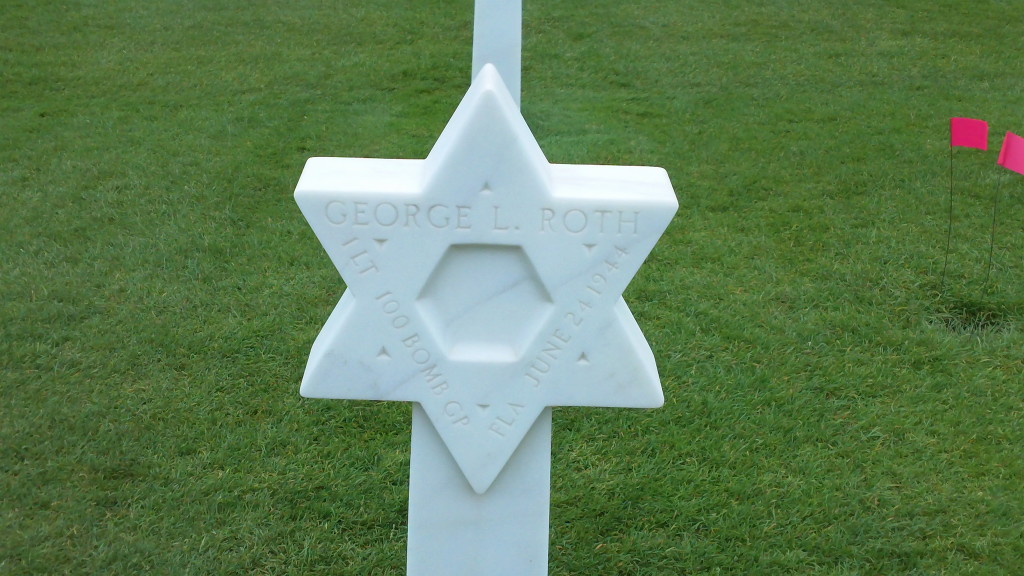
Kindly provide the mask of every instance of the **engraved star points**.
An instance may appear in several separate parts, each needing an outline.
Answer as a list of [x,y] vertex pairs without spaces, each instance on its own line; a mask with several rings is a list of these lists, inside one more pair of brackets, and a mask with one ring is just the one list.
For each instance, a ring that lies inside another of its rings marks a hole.
[[491,485],[542,410],[548,406],[659,407],[664,401],[653,356],[621,294],[674,215],[678,204],[664,169],[643,167],[549,165],[494,66],[483,67],[426,160],[310,158],[294,193],[298,204],[348,287],[313,345],[300,392],[306,397],[406,401],[420,403],[474,490],[482,494]]

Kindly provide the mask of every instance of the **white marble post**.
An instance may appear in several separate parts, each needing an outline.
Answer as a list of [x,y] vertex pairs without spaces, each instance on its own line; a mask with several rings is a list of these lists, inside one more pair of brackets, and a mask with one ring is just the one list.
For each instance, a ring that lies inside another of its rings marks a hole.
[[[551,408],[542,412],[493,485],[483,494],[477,494],[466,481],[445,445],[419,406],[415,404],[413,414],[410,472],[407,572],[409,576],[461,575],[524,576],[543,576],[547,574],[550,482]],[[476,77],[487,63],[496,67],[516,105],[520,105],[522,0],[477,0],[475,7],[472,76]]]
[[407,572],[409,576],[463,575],[514,576],[547,575],[550,481],[551,408],[543,411],[509,461],[504,470],[484,494],[478,494],[472,490],[431,423],[418,405],[414,405],[410,471]]
[[521,57],[522,35],[522,0],[476,0],[475,7],[473,44],[472,77],[476,77],[485,65],[490,64],[497,69],[514,101],[519,105],[521,96]]

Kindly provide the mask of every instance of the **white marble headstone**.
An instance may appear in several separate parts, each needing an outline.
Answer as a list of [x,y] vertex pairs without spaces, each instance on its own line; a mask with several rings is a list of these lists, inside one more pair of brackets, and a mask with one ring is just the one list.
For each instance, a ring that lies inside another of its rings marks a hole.
[[678,204],[665,170],[649,167],[581,166],[549,164],[495,67],[484,64],[426,160],[315,158],[308,160],[295,192],[296,200],[348,287],[314,344],[300,390],[306,397],[417,402],[475,493],[488,491],[542,411],[551,406],[658,407],[664,402],[654,358],[621,294],[672,218]]

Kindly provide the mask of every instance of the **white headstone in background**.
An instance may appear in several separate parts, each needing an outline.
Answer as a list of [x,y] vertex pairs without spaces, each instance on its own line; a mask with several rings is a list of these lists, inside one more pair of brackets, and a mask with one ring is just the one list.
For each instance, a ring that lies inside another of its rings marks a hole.
[[[295,191],[296,201],[348,286],[313,346],[300,391],[306,397],[414,401],[410,491],[408,573],[412,575],[546,575],[550,460],[550,406],[658,407],[664,401],[652,353],[620,295],[672,218],[678,204],[666,173],[661,168],[549,165],[522,116],[498,68],[485,62],[426,160],[313,158],[308,161]],[[480,0],[477,17],[478,37],[489,6],[508,6],[494,0]],[[513,70],[518,84],[518,40]]]

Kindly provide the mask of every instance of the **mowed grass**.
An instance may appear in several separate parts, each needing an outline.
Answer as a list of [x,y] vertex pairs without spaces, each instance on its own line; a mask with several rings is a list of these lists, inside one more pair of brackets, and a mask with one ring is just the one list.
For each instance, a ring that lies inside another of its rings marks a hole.
[[[1024,132],[1019,15],[1013,3],[919,0],[896,3],[777,0],[761,3],[593,0],[588,2],[527,2],[524,15],[523,112],[551,162],[659,165],[668,169],[682,206],[671,227],[625,295],[658,358],[667,404],[655,410],[556,409],[553,453],[550,573],[582,575],[775,574],[1014,574],[1024,564],[1024,178],[993,165],[1004,130]],[[310,345],[344,287],[292,200],[294,185],[309,155],[424,158],[469,84],[472,2],[190,2],[5,2],[0,7],[0,565],[0,574],[403,574],[410,410],[405,404],[301,400],[297,388]],[[993,125],[992,151],[956,150],[955,227],[946,283],[941,285],[947,222],[949,116],[983,117]],[[993,192],[1002,179],[994,270],[985,286]]]

